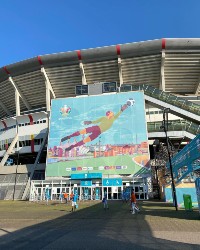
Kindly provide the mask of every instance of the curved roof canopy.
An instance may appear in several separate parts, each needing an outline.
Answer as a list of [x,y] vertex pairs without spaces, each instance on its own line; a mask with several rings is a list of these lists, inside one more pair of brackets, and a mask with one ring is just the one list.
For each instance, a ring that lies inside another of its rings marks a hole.
[[8,116],[15,116],[16,111],[15,96],[17,91],[20,97],[20,108],[22,112],[24,111],[46,107],[46,91],[47,85],[51,92],[51,98],[59,98],[75,96],[75,86],[82,84],[92,84],[96,82],[101,82],[116,81],[122,84],[130,83],[136,85],[143,84],[147,84],[171,93],[181,95],[200,95],[200,39],[161,39],[150,41],[140,42],[97,48],[39,56],[6,66],[0,69],[0,83],[1,87],[0,98],[0,118]]

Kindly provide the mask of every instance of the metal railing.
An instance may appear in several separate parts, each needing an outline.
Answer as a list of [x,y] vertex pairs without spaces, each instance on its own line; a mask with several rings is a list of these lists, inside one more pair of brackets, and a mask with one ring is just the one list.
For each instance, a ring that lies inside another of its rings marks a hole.
[[[142,84],[144,85],[134,86],[136,85],[131,85],[133,91],[142,90],[143,90],[146,95],[153,97],[157,99],[173,105],[182,109],[188,111],[192,113],[200,116],[200,105],[197,104],[190,101],[185,100],[185,99],[174,95],[170,93],[167,93],[154,87],[148,85]],[[123,89],[120,90],[123,92]],[[124,87],[127,85],[123,84],[125,85]]]
[[[168,128],[169,131],[186,131],[194,135],[196,135],[200,133],[200,125],[197,124],[193,122],[186,120],[171,120],[173,121],[169,121]],[[159,122],[148,122],[147,125],[148,132],[155,132],[162,131],[162,129],[160,128],[162,125],[162,121],[157,121]]]

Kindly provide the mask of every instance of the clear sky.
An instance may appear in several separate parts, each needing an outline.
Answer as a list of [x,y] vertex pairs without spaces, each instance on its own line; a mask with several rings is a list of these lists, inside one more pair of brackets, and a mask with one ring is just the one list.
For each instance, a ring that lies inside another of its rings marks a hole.
[[0,7],[1,38],[0,43],[0,67],[40,55],[83,49],[93,48],[118,44],[165,38],[200,38],[199,22],[200,0],[169,0],[165,1],[159,0],[56,0],[0,0]]

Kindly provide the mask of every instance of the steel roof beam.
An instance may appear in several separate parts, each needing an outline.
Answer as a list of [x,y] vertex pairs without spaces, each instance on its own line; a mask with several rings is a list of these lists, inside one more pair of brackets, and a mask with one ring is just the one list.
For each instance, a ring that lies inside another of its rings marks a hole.
[[19,93],[16,89],[15,91],[15,100],[16,112],[16,116],[20,116],[20,101],[19,96],[20,98]]
[[10,116],[13,115],[8,109],[2,102],[3,101],[0,101],[0,105],[2,109],[6,112],[6,114]]
[[43,75],[45,83],[46,89],[46,106],[47,112],[50,112],[51,104],[51,99],[50,92],[51,92],[55,100],[56,96],[55,93],[53,89],[50,81],[46,71],[43,65],[43,63],[40,56],[36,57],[38,58],[38,61],[41,66],[41,72]]
[[29,110],[33,109],[32,108],[29,104],[28,102],[22,93],[17,85],[13,80],[11,76],[9,76],[8,80],[9,78],[9,80],[12,84],[15,89],[18,93],[20,97],[21,97],[23,102],[27,108]]
[[[51,103],[50,91],[53,90],[50,83],[49,79],[45,70],[43,66],[41,67],[41,71],[43,74],[46,87],[46,107],[47,111],[50,111],[50,107],[51,107],[50,103]],[[55,97],[54,91],[51,93],[54,94]]]
[[123,83],[123,79],[122,70],[122,63],[121,54],[121,50],[120,45],[116,45],[116,50],[118,57],[118,65],[119,73],[120,87]]
[[84,67],[82,61],[79,61],[79,65],[82,79],[82,83],[83,85],[87,85],[87,82],[85,74]]
[[123,84],[123,80],[122,69],[122,61],[120,56],[118,56],[118,64],[119,72],[120,86]]
[[47,85],[48,88],[51,92],[55,100],[56,96],[52,86],[46,71],[43,65],[41,68],[41,73],[42,71],[45,81],[45,82],[48,86]]
[[196,87],[195,94],[195,95],[199,95],[198,94],[200,91],[200,78],[199,80]]
[[79,62],[79,66],[81,74],[82,80],[82,85],[87,85],[86,75],[85,74],[84,67],[82,61],[82,57],[81,52],[79,49],[77,52],[76,50]]
[[162,53],[161,64],[160,79],[160,84],[159,89],[165,91],[165,67],[164,69],[165,63],[165,50],[163,50]]

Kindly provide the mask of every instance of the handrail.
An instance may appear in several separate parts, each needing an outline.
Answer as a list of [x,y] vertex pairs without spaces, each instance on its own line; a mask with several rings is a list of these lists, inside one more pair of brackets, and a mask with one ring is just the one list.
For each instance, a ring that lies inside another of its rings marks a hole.
[[188,111],[192,113],[200,116],[200,105],[197,104],[190,101],[185,100],[184,98],[178,97],[169,93],[167,93],[154,87],[150,86],[145,84],[137,86],[131,84],[132,88],[132,90],[143,90],[146,95],[151,96],[167,103],[171,104],[184,110]]
[[[194,135],[196,135],[200,133],[200,125],[197,124],[193,122],[191,122],[187,120],[170,120],[169,123],[168,127],[169,131],[184,131],[189,132]],[[154,132],[163,131],[159,128],[162,126],[162,121],[158,121],[156,122],[148,122],[147,125],[148,132]]]

